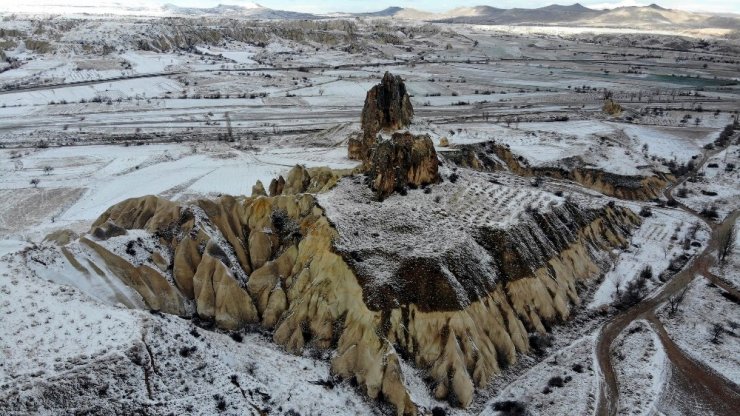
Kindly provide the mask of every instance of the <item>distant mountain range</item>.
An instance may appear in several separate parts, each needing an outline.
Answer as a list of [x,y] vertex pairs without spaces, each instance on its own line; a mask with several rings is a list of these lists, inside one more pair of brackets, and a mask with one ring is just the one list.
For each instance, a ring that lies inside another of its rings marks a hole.
[[664,8],[654,4],[641,7],[634,6],[600,10],[591,9],[577,3],[569,6],[555,5],[531,9],[517,8],[505,9],[488,6],[462,7],[439,13],[433,13],[411,8],[390,7],[380,11],[368,13],[336,13],[321,15],[270,9],[255,3],[238,5],[220,5],[208,8],[184,7],[168,4],[162,6],[143,0],[102,0],[96,1],[80,0],[73,5],[63,0],[22,0],[17,3],[0,5],[0,12],[43,14],[105,15],[168,16],[205,16],[252,19],[321,19],[329,17],[347,17],[386,18],[451,23],[510,25],[561,25],[591,27],[659,28],[723,28],[740,29],[740,15],[690,12]]
[[289,11],[270,9],[255,3],[244,5],[220,5],[210,8],[181,7],[173,4],[167,4],[161,7],[165,15],[190,16],[216,16],[240,18],[245,18],[264,19],[268,20],[273,19],[288,19],[292,20],[309,19],[316,19],[321,17],[312,14]]
[[577,3],[569,6],[553,5],[531,9],[518,8],[504,9],[487,6],[481,6],[457,8],[441,13],[431,13],[409,8],[392,7],[378,12],[359,14],[357,16],[374,17],[383,17],[453,23],[512,25],[548,25],[593,26],[655,28],[723,28],[736,29],[740,28],[740,15],[690,12],[663,8],[655,4],[639,7],[635,6],[601,10],[591,9]]

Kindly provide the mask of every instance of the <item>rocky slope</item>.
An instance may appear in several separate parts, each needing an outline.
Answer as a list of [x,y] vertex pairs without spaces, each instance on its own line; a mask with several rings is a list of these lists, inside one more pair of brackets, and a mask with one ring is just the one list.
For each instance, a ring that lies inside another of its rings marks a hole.
[[406,132],[404,133],[394,133],[390,140],[382,140],[375,145],[372,150],[369,174],[371,185],[377,196],[381,200],[395,192],[405,192],[407,187],[415,188],[435,183],[439,180],[438,169],[439,162],[431,138],[427,135],[416,136]]
[[[258,327],[270,332],[275,343],[292,353],[331,352],[331,371],[341,378],[354,380],[370,398],[389,401],[399,415],[419,413],[402,370],[404,361],[420,369],[435,397],[465,408],[471,404],[476,389],[485,386],[493,377],[530,350],[530,338],[569,318],[571,306],[581,302],[578,289],[610,265],[609,251],[625,245],[632,229],[641,222],[633,212],[593,196],[575,195],[567,199],[533,185],[520,175],[529,173],[501,148],[492,157],[472,147],[451,157],[441,166],[430,136],[391,131],[409,124],[412,111],[402,80],[386,73],[382,83],[370,90],[363,113],[363,137],[376,140],[367,149],[363,172],[338,172],[327,168],[307,169],[297,166],[265,187],[258,181],[249,197],[223,196],[217,199],[177,203],[153,196],[129,199],[109,208],[93,223],[89,233],[79,237],[63,232],[48,236],[63,261],[89,279],[99,279],[111,289],[108,301],[193,318],[227,331]],[[492,172],[508,163],[509,173]],[[389,139],[377,134],[382,130],[393,133]],[[125,289],[111,282],[116,279],[125,284]]]
[[[419,409],[411,399],[400,364],[404,358],[425,371],[435,395],[463,407],[471,403],[475,391],[529,349],[529,334],[546,332],[548,326],[568,318],[571,304],[579,303],[578,284],[596,276],[608,262],[604,251],[624,244],[630,228],[639,222],[631,211],[617,207],[589,208],[587,201],[570,202],[543,191],[520,191],[520,178],[458,169],[460,186],[449,180],[432,188],[412,190],[406,196],[394,195],[380,203],[359,175],[341,180],[336,187],[315,196],[304,192],[313,177],[298,166],[288,176],[280,196],[222,197],[181,204],[150,196],[125,201],[108,209],[93,225],[89,234],[65,244],[60,240],[69,261],[91,276],[112,274],[137,291],[149,309],[211,321],[220,328],[231,330],[256,325],[272,331],[275,343],[296,354],[311,349],[334,351],[330,366],[337,376],[355,379],[369,397],[388,400],[400,414],[415,414]],[[507,205],[492,211],[496,202]],[[480,217],[485,211],[497,213]]]
[[445,157],[452,163],[458,166],[484,171],[509,171],[518,175],[535,178],[546,177],[571,180],[603,194],[623,199],[636,200],[649,200],[659,197],[663,189],[671,183],[674,179],[672,175],[666,173],[655,171],[649,176],[632,176],[615,174],[588,167],[580,160],[564,160],[561,166],[528,166],[506,146],[490,141],[484,143],[455,146],[455,152],[445,152]]

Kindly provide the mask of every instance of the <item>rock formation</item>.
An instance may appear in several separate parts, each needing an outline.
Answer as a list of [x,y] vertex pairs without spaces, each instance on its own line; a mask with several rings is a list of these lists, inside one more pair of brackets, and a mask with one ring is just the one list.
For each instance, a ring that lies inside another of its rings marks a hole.
[[372,149],[376,142],[376,135],[366,136],[361,132],[357,132],[349,137],[348,142],[348,157],[353,160],[367,161],[370,157]]
[[377,135],[379,131],[394,131],[408,126],[413,116],[413,109],[405,85],[400,77],[386,72],[381,82],[370,89],[367,94],[361,116],[361,122],[362,134],[349,138],[349,158],[357,160],[368,160]]
[[[303,193],[315,193],[327,190],[334,186],[343,175],[350,174],[350,171],[333,170],[325,167],[318,167],[308,169],[301,165],[296,165],[288,172],[286,180],[281,174],[277,179],[272,180],[269,186],[269,196],[288,195]],[[258,181],[256,185],[252,189],[252,196],[267,195],[264,191],[262,184]]]
[[492,142],[473,144],[457,145],[454,152],[445,152],[446,160],[457,166],[483,171],[509,171],[517,175],[531,177],[547,177],[571,180],[605,195],[632,200],[647,200],[658,198],[667,185],[676,179],[671,174],[662,172],[653,171],[647,176],[631,175],[621,175],[575,164],[569,167],[547,166],[532,167],[522,163],[519,159],[508,147]]
[[377,197],[381,200],[397,191],[401,191],[409,186],[414,188],[438,182],[438,168],[439,164],[432,140],[428,135],[422,135],[416,136],[406,132],[404,133],[394,133],[391,139],[378,142],[373,150],[369,173],[372,188],[376,193]]
[[373,136],[382,130],[397,130],[408,126],[413,116],[413,109],[405,85],[400,76],[395,76],[386,71],[380,84],[376,85],[368,91],[361,116],[361,126],[365,136]]
[[263,183],[259,180],[258,179],[256,183],[252,188],[252,196],[267,196]]
[[[310,348],[334,350],[331,366],[334,375],[355,379],[370,398],[382,397],[393,405],[399,415],[417,414],[417,405],[411,400],[401,366],[402,354],[429,376],[435,396],[465,407],[471,403],[476,388],[484,386],[506,365],[514,363],[518,354],[529,351],[529,336],[569,317],[570,305],[580,302],[577,286],[606,268],[606,251],[624,244],[627,233],[640,219],[626,209],[608,206],[596,209],[558,200],[548,192],[528,189],[522,197],[540,204],[538,209],[517,214],[508,209],[493,210],[494,204],[512,199],[504,194],[481,199],[480,190],[491,189],[518,195],[516,186],[492,185],[482,172],[459,171],[465,187],[446,181],[435,188],[436,195],[418,190],[378,205],[358,176],[331,187],[338,175],[324,169],[310,170],[297,166],[287,176],[282,189],[320,189],[318,197],[305,193],[247,197],[176,203],[150,196],[128,200],[109,208],[92,226],[91,235],[72,242],[60,239],[66,259],[81,268],[106,269],[137,291],[150,309],[213,321],[220,328],[232,330],[256,324],[273,331],[274,342],[295,354]],[[400,134],[378,148],[390,167],[396,161],[410,169],[379,183],[425,183],[436,175],[436,159],[429,137]],[[516,218],[508,226],[482,221],[478,209]],[[444,209],[408,210],[410,206],[429,207],[435,204]]]
[[[536,187],[524,186],[520,176],[485,172],[508,163],[525,170],[504,152],[490,158],[471,151],[450,162],[474,168],[443,168],[451,180],[440,183],[440,165],[430,136],[396,132],[389,139],[377,138],[381,129],[397,129],[408,124],[413,112],[401,79],[386,73],[381,84],[369,91],[362,116],[363,138],[350,143],[350,152],[363,159],[370,185],[369,189],[359,175],[339,181],[347,172],[297,166],[270,183],[267,193],[260,182],[254,186],[251,197],[233,197],[177,203],[151,196],[126,200],[110,208],[95,221],[88,236],[50,236],[70,264],[90,277],[86,264],[107,280],[107,271],[135,290],[149,308],[188,317],[197,316],[229,331],[257,324],[272,332],[274,342],[296,355],[308,348],[332,351],[331,370],[338,377],[353,379],[370,398],[384,398],[401,415],[419,414],[402,371],[404,360],[422,370],[435,396],[465,408],[473,401],[475,391],[530,349],[528,337],[570,317],[571,306],[580,303],[578,288],[609,266],[609,250],[626,245],[630,229],[641,222],[632,211],[578,192],[567,200]],[[378,203],[397,190],[405,196]],[[435,188],[416,189],[433,183]]]
[[619,115],[622,111],[623,110],[622,106],[613,100],[611,99],[607,99],[604,103],[602,110],[606,113],[610,115],[615,116]]

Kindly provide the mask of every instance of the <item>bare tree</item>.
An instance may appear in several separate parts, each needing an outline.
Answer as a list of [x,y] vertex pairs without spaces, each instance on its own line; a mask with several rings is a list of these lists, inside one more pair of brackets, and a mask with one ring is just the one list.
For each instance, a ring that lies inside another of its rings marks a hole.
[[729,255],[733,252],[735,243],[735,226],[733,225],[724,233],[720,237],[718,253],[718,259],[721,266],[724,266]]
[[35,189],[41,181],[37,178],[35,178],[30,181],[30,184],[34,186]]
[[724,332],[724,328],[720,323],[716,323],[712,326],[711,333],[712,337],[710,340],[712,343],[717,344],[721,343],[721,339],[720,338],[723,332]]
[[688,287],[685,287],[682,291],[670,297],[668,301],[669,303],[669,316],[673,316],[679,309],[680,304],[682,303],[688,290]]

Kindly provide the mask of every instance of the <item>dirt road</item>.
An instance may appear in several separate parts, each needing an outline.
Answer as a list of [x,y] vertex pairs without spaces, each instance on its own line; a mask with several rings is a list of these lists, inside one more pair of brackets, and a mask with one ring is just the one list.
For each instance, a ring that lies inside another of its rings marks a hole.
[[[713,277],[709,271],[715,260],[713,254],[718,248],[719,236],[735,223],[740,212],[736,210],[732,213],[720,224],[709,224],[712,229],[712,234],[709,242],[701,254],[693,259],[687,266],[659,289],[657,293],[617,315],[604,325],[597,341],[596,352],[598,362],[603,379],[596,411],[597,415],[616,415],[618,411],[618,382],[611,360],[611,346],[618,335],[634,320],[645,319],[649,321],[661,340],[671,367],[671,376],[662,395],[667,400],[661,400],[658,405],[659,411],[669,414],[702,414],[735,415],[740,407],[740,387],[729,381],[687,356],[670,338],[662,325],[655,316],[655,312],[661,305],[688,285],[699,274]],[[679,208],[705,221],[686,206],[679,204]],[[666,191],[666,196],[671,199],[670,191],[684,181],[681,181]],[[705,155],[701,159],[700,167],[706,162],[711,155]],[[730,290],[734,295],[738,291]]]

